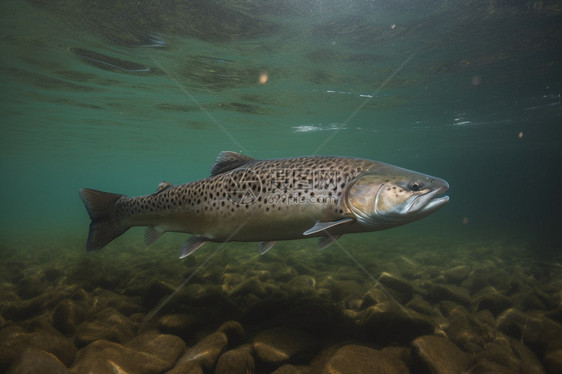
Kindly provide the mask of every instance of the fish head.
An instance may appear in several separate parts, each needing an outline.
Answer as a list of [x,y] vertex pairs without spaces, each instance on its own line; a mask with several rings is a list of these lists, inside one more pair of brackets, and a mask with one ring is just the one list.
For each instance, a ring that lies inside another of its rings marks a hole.
[[449,196],[437,197],[449,189],[449,185],[445,180],[383,163],[377,163],[377,165],[355,179],[347,189],[345,194],[346,204],[358,221],[362,224],[380,230],[408,223],[424,217],[436,211],[448,202]]

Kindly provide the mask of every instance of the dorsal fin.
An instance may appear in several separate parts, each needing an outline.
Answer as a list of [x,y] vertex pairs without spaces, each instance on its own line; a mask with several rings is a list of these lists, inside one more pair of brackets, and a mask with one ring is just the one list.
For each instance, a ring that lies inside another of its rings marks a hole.
[[157,194],[173,186],[171,183],[164,181],[162,181],[158,186],[156,193]]
[[249,162],[254,161],[254,159],[250,157],[242,155],[238,153],[230,151],[222,151],[218,156],[211,168],[211,176],[213,176],[232,170]]

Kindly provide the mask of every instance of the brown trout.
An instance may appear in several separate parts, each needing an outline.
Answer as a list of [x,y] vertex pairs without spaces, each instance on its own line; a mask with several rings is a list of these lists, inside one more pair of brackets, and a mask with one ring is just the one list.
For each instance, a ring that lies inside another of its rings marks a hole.
[[210,177],[181,185],[161,182],[155,194],[133,197],[81,188],[80,195],[91,219],[87,247],[88,252],[98,250],[134,226],[146,226],[145,241],[148,246],[166,232],[186,232],[194,235],[183,244],[180,258],[190,255],[207,242],[227,242],[231,241],[260,242],[260,253],[265,253],[278,241],[320,236],[319,248],[323,249],[344,234],[383,230],[420,219],[436,211],[448,202],[449,196],[436,197],[448,189],[448,183],[444,180],[380,162],[357,158],[328,156],[316,156],[263,160],[258,160],[233,152],[221,152],[212,167]]

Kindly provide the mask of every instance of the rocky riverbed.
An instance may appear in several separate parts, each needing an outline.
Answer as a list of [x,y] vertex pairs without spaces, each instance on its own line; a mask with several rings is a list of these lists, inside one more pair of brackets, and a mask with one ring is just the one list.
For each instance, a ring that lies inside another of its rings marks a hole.
[[214,373],[218,374],[257,373],[293,374],[334,373],[348,374],[375,373],[562,373],[562,258],[536,257],[529,245],[489,241],[459,241],[414,237],[399,241],[396,236],[366,235],[341,239],[342,247],[334,246],[318,253],[312,240],[281,243],[262,257],[254,244],[209,245],[183,261],[176,259],[182,238],[171,235],[146,249],[130,234],[98,253],[85,253],[83,238],[10,241],[0,246],[0,371],[15,373]]

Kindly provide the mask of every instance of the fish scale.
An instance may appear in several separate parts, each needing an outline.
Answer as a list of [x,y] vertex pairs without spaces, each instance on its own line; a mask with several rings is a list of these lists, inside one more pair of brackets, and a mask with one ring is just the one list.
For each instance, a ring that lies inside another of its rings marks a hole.
[[425,215],[411,213],[398,222],[392,216],[392,209],[416,200],[422,209],[426,205],[442,206],[449,198],[421,200],[433,191],[443,192],[449,186],[443,180],[375,161],[357,158],[332,156],[314,156],[267,160],[257,160],[232,152],[222,152],[212,166],[211,177],[180,185],[162,182],[155,193],[135,198],[83,188],[80,193],[92,220],[87,246],[87,250],[98,250],[132,226],[148,226],[144,240],[150,245],[167,231],[192,233],[193,237],[186,241],[182,249],[182,257],[191,254],[206,242],[244,241],[259,242],[264,253],[277,241],[319,236],[323,247],[330,244],[329,238],[347,233],[380,230],[409,222]]

